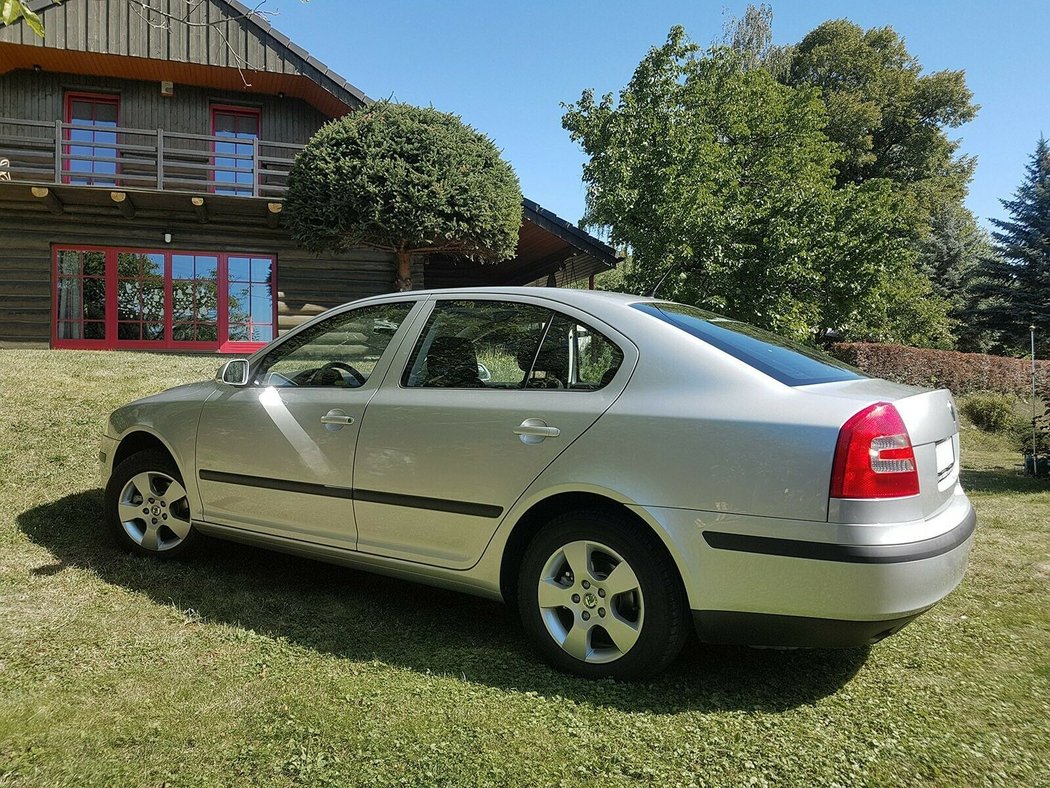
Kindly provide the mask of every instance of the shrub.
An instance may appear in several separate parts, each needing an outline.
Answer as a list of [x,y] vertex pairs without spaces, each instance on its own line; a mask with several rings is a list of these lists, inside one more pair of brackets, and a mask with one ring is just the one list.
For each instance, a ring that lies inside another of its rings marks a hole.
[[[867,343],[841,343],[832,345],[831,354],[873,376],[911,385],[948,388],[957,396],[978,392],[994,392],[1027,398],[1031,396],[1031,362],[1025,359],[909,347],[898,345]],[[1050,386],[1050,361],[1037,361],[1037,374],[1041,391],[1047,391]]]
[[1013,426],[1015,422],[1014,411],[1017,400],[1013,396],[988,392],[969,394],[961,398],[959,404],[961,410],[977,428],[987,432],[1002,432]]

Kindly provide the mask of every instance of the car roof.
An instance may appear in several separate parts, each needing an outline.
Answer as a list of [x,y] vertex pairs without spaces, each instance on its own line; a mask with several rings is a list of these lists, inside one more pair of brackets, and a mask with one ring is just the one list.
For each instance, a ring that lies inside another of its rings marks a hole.
[[512,287],[482,287],[417,290],[391,293],[370,297],[366,300],[435,297],[445,298],[458,296],[469,297],[480,295],[516,297],[524,296],[548,299],[570,305],[583,306],[601,303],[606,305],[615,304],[623,305],[658,300],[642,296],[615,292],[579,289],[524,286]]

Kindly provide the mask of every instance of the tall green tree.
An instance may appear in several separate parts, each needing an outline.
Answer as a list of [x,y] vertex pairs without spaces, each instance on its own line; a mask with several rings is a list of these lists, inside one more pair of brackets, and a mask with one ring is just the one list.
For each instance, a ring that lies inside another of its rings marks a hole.
[[298,155],[290,173],[285,212],[287,225],[295,241],[310,251],[341,251],[362,245],[395,253],[398,259],[397,288],[403,290],[411,289],[411,261],[414,255],[441,253],[495,261],[510,258],[515,252],[521,220],[522,199],[516,174],[490,139],[463,123],[459,117],[430,108],[379,102],[323,125]]
[[750,67],[732,47],[715,47],[704,53],[676,26],[663,46],[650,50],[616,100],[610,94],[597,101],[590,90],[566,109],[562,124],[590,157],[583,170],[588,193],[585,225],[608,229],[612,241],[629,249],[634,264],[626,285],[637,291],[647,291],[663,279],[661,294],[705,307],[803,339],[830,330],[897,340],[920,333],[940,337],[946,324],[944,311],[915,318],[940,324],[936,328],[920,321],[897,327],[884,299],[914,300],[915,292],[900,293],[902,281],[914,284],[912,241],[915,228],[899,197],[884,179],[836,187],[835,170],[839,153],[822,132],[828,121],[817,89],[780,84],[766,69]]
[[786,82],[791,85],[817,87],[827,110],[826,135],[841,147],[843,155],[837,165],[839,186],[882,177],[905,188],[919,207],[931,212],[947,203],[962,203],[975,163],[972,158],[958,155],[958,142],[949,138],[946,132],[973,119],[977,111],[963,71],[941,71],[924,75],[921,64],[907,49],[906,44],[891,27],[865,30],[846,19],[827,21],[813,30],[795,47]]
[[789,75],[793,54],[793,47],[773,44],[773,11],[769,5],[763,3],[757,6],[749,3],[742,17],[731,17],[724,23],[722,42],[738,56],[742,67],[746,70],[754,68],[764,68],[779,80],[783,80]]
[[951,305],[950,316],[955,323],[954,331],[957,349],[969,352],[987,352],[991,346],[992,338],[987,330],[972,318],[971,314],[982,301],[979,285],[982,261],[991,254],[991,242],[988,234],[977,222],[970,211],[960,204],[948,204],[931,213],[929,221],[929,230],[919,243],[919,260],[918,271],[931,282],[933,292]]
[[1008,352],[1024,352],[1030,344],[1029,326],[1035,325],[1039,353],[1045,358],[1050,351],[1050,144],[1041,136],[1027,166],[1023,180],[1012,199],[1000,200],[1008,215],[1007,219],[993,219],[995,254],[984,261],[981,272],[985,278],[981,292],[987,300],[976,317],[984,326],[995,332],[1002,349]]

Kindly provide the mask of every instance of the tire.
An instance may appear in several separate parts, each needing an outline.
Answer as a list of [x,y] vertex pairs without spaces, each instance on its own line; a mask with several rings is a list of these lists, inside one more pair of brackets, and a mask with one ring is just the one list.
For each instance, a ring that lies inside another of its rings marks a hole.
[[[545,525],[527,546],[520,566],[517,597],[522,623],[539,654],[556,669],[590,678],[633,679],[650,676],[666,668],[679,655],[687,636],[687,604],[677,568],[655,536],[637,522],[614,510],[590,510],[563,514]],[[586,567],[581,573],[572,563]]]
[[199,535],[191,526],[189,504],[181,476],[172,458],[164,451],[152,449],[139,452],[122,461],[114,470],[106,487],[104,502],[104,514],[106,525],[118,546],[127,552],[168,560],[187,555],[198,541]]

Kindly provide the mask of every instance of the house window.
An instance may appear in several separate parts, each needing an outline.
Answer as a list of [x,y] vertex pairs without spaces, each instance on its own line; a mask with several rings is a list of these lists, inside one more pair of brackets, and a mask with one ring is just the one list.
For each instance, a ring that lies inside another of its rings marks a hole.
[[213,106],[212,111],[212,135],[223,139],[213,141],[213,158],[212,189],[216,194],[250,196],[254,195],[255,171],[255,144],[260,132],[260,110],[248,108]]
[[61,247],[54,250],[55,295],[53,345],[64,348],[206,350],[225,352],[252,352],[275,336],[276,267],[273,256],[202,252],[84,247]]
[[56,253],[55,338],[60,341],[76,342],[78,346],[91,347],[103,346],[107,339],[106,307],[107,301],[106,259],[104,252],[91,250],[61,250]]
[[272,300],[273,262],[271,258],[239,256],[228,257],[228,331],[230,341],[255,342],[267,342],[273,339],[274,325]]
[[79,185],[112,186],[116,184],[118,150],[116,128],[118,124],[119,97],[111,95],[69,93],[66,97],[66,121],[70,126],[65,133],[64,182]]

